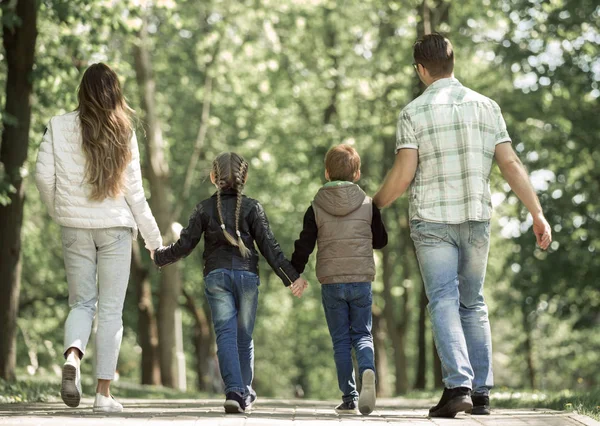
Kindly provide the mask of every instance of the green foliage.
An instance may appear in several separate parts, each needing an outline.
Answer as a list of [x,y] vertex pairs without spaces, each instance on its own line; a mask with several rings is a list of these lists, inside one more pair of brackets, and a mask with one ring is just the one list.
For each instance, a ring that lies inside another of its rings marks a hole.
[[40,402],[46,402],[60,397],[60,389],[57,384],[43,381],[34,381],[20,380],[16,382],[7,382],[0,378],[0,403]]

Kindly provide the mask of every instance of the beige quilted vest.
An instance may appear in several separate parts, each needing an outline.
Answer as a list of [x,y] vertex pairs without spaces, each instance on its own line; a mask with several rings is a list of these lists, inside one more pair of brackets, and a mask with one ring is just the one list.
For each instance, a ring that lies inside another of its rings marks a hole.
[[312,203],[318,229],[317,246],[317,264],[316,271],[318,280],[323,284],[358,282],[372,282],[375,275],[375,265],[373,257],[372,230],[372,201],[357,184],[346,182],[341,182],[334,186],[325,186],[320,189]]

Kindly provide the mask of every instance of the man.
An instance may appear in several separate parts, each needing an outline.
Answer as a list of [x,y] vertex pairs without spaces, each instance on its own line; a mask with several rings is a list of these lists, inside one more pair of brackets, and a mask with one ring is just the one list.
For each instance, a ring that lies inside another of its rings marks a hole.
[[375,204],[381,208],[389,205],[410,187],[410,225],[427,297],[436,347],[441,360],[445,387],[440,403],[429,411],[430,417],[454,417],[459,412],[466,411],[475,414],[490,414],[489,392],[493,385],[491,337],[487,307],[482,294],[489,248],[490,219],[492,211],[489,178],[494,157],[506,181],[532,215],[534,232],[539,246],[545,250],[552,241],[550,228],[525,169],[514,152],[500,109],[495,102],[463,86],[453,75],[454,61],[453,49],[449,40],[436,33],[427,35],[414,44],[414,66],[420,79],[427,87],[423,94],[404,108],[400,114],[397,127],[396,159],[392,168],[374,199]]

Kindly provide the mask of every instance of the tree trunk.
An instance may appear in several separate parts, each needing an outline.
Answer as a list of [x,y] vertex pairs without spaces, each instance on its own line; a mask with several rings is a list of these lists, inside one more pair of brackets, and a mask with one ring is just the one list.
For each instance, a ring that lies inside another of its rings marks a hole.
[[522,322],[525,338],[524,342],[524,346],[526,361],[528,372],[528,377],[529,385],[531,389],[536,389],[536,375],[533,351],[532,336],[532,324],[529,323],[528,317],[527,306],[523,304],[522,309]]
[[[407,367],[405,349],[405,331],[406,325],[404,311],[402,311],[403,320],[397,320],[394,311],[397,307],[393,303],[393,297],[391,293],[391,288],[399,283],[393,283],[394,273],[394,266],[390,256],[392,248],[388,245],[382,250],[383,260],[383,279],[384,287],[383,294],[385,302],[384,312],[387,333],[391,340],[394,350],[395,384],[394,391],[396,395],[403,394],[408,391]],[[404,289],[403,300],[407,295],[408,289]]]
[[[6,88],[6,101],[4,111],[4,127],[0,152],[0,172],[4,167],[6,184],[10,184],[15,190],[9,194],[10,203],[5,206],[0,205],[0,295],[0,331],[0,377],[7,380],[15,379],[17,318],[21,273],[21,233],[23,217],[24,192],[22,168],[27,158],[31,116],[32,72],[37,34],[37,20],[38,2],[34,0],[20,0],[15,3],[7,2],[2,4],[2,12],[4,20],[3,33],[3,43],[5,51],[7,67]],[[16,13],[17,23],[9,26],[7,16]]]
[[426,389],[426,374],[427,358],[426,354],[427,350],[426,339],[426,313],[427,299],[424,287],[422,287],[421,291],[419,307],[418,332],[418,343],[417,370],[415,384],[415,389]]
[[439,357],[435,343],[432,335],[432,343],[431,347],[432,347],[433,360],[434,382],[434,388],[442,388],[444,387],[441,361]]
[[324,11],[325,29],[325,37],[324,41],[327,51],[327,53],[332,63],[332,68],[334,71],[333,82],[333,86],[331,90],[329,105],[324,109],[323,121],[325,125],[330,124],[337,115],[337,99],[340,86],[340,79],[338,69],[338,57],[335,52],[336,42],[336,32],[334,26],[332,14],[332,10],[326,7]]
[[[441,23],[448,23],[450,2],[443,0],[423,0],[419,11],[421,19],[417,26],[417,36],[418,38],[436,31]],[[426,353],[427,349],[426,340],[426,314],[427,298],[423,287],[420,302],[418,341],[419,350],[418,361],[418,368],[415,386],[422,389],[426,388]],[[437,387],[442,384],[442,378],[441,363],[434,343],[432,344],[434,379],[434,386]],[[420,80],[413,88],[414,97],[419,96],[425,88],[424,84]]]
[[389,371],[388,362],[385,341],[386,343],[386,328],[385,319],[381,311],[374,306],[372,314],[373,322],[373,334],[375,354],[375,359],[377,382],[377,394],[381,396],[390,396]]
[[212,384],[214,380],[211,364],[215,354],[214,341],[214,337],[209,319],[202,307],[197,307],[194,299],[184,288],[182,292],[185,299],[185,306],[188,310],[194,319],[194,343],[196,358],[197,386],[198,391],[208,392],[212,392]]
[[133,249],[131,273],[131,280],[136,290],[138,313],[138,337],[140,345],[142,349],[141,376],[141,383],[151,385],[161,385],[158,345],[158,332],[152,297],[151,285],[148,276],[148,269],[143,266],[141,256],[139,243],[133,243]]
[[[152,66],[149,53],[147,32],[145,25],[140,32],[140,41],[134,48],[135,70],[139,88],[141,92],[141,104],[144,115],[146,127],[146,135],[147,175],[151,189],[150,205],[159,227],[165,236],[166,243],[173,239],[171,228],[172,208],[171,190],[169,184],[169,171],[167,162],[164,155],[165,146],[158,117],[155,106],[155,84],[152,73]],[[176,312],[179,307],[178,298],[180,294],[181,284],[179,266],[175,264],[163,270],[160,279],[158,314],[158,329],[161,381],[164,386],[171,387],[178,387],[178,372],[179,367],[176,363],[176,353],[178,333],[176,333]]]

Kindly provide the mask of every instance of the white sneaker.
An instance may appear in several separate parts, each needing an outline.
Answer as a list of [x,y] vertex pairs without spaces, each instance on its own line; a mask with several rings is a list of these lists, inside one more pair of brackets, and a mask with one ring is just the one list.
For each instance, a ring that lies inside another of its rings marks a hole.
[[111,396],[107,397],[97,392],[95,399],[93,407],[93,412],[115,413],[123,411],[123,406],[119,403]]
[[78,407],[80,402],[82,393],[81,389],[80,364],[72,352],[67,358],[62,370],[61,398],[68,407]]
[[374,410],[376,402],[376,384],[375,373],[372,369],[368,369],[363,372],[362,377],[362,385],[361,392],[359,396],[358,407],[361,414],[366,415],[370,414]]

